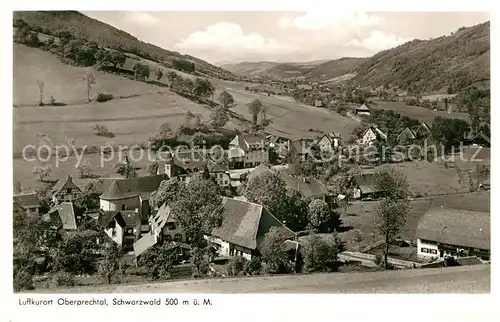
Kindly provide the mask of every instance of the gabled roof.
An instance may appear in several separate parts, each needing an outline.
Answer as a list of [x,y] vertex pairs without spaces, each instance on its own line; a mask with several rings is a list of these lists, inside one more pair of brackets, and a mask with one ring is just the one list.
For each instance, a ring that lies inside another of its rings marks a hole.
[[406,139],[416,139],[416,134],[408,127],[407,127],[398,135],[397,139],[400,140],[403,136],[403,139],[406,135]]
[[236,135],[236,137],[228,144],[231,146],[238,147],[244,151],[248,151],[250,149],[249,145],[246,141],[242,136],[243,135]]
[[417,228],[416,234],[416,238],[423,239],[460,246],[491,250],[490,241],[490,214],[488,213],[446,208],[435,208],[427,212],[424,216],[420,218]]
[[118,211],[103,211],[99,214],[98,221],[98,225],[103,228],[107,228],[109,224],[112,220],[116,220],[119,225],[124,228],[134,228],[141,225],[141,221],[140,214],[133,210],[128,210],[124,211],[120,210]]
[[364,137],[370,130],[375,136],[376,136],[379,141],[381,139],[386,140],[387,138],[387,134],[383,132],[383,131],[376,127],[372,126],[372,127],[367,128],[363,134]]
[[70,189],[68,188],[79,190],[77,191],[81,191],[79,187],[74,183],[71,176],[69,175],[64,178],[59,180],[53,187],[52,189],[52,193],[53,195],[57,195],[58,193],[64,189]]
[[100,178],[88,184],[87,186],[92,183],[95,183],[94,189],[95,193],[100,195],[100,194],[104,193],[109,186],[116,180],[121,180],[124,178]]
[[358,174],[354,175],[352,179],[356,187],[360,189],[362,194],[373,193],[379,192],[382,190],[374,183],[375,175],[374,173],[366,173],[364,174]]
[[254,250],[258,248],[265,234],[269,231],[271,227],[280,227],[290,239],[296,235],[271,214],[261,205],[231,198],[224,198],[224,208],[225,210],[222,225],[218,228],[213,229],[212,235],[230,243],[243,247]]
[[311,177],[308,178],[302,177],[297,178],[282,172],[279,172],[281,177],[288,187],[293,188],[299,191],[305,198],[327,196],[328,192],[327,188],[322,183],[315,179]]
[[175,165],[186,170],[195,170],[202,171],[207,161],[204,155],[198,151],[194,151],[188,150],[190,151],[180,151],[173,154],[173,160]]
[[256,167],[250,172],[248,173],[247,178],[249,180],[260,175],[264,173],[269,173],[273,172],[269,167],[263,164],[261,164]]
[[38,197],[37,193],[29,193],[25,194],[13,195],[14,202],[18,204],[21,208],[25,209],[29,208],[38,207],[40,206],[40,201]]
[[301,140],[296,140],[290,141],[290,149],[294,151],[295,153],[302,154],[307,153],[309,145],[309,144],[313,142],[310,140],[299,139]]
[[363,104],[359,107],[355,109],[358,111],[366,111],[370,112],[370,111],[369,107],[365,104]]
[[60,220],[63,229],[68,230],[77,230],[76,215],[76,211],[74,206],[72,202],[61,202],[61,203],[53,207],[49,212],[51,219],[53,218],[54,214],[57,214]]
[[121,179],[113,181],[110,186],[106,189],[104,193],[100,195],[100,199],[107,200],[116,200],[134,197],[140,195],[145,197],[144,194],[153,192],[157,190],[163,180],[168,180],[168,176],[164,174],[162,175],[157,175],[133,178],[131,179]]
[[208,167],[209,172],[214,173],[221,172],[227,173],[229,170],[228,166],[222,163],[218,162],[212,162]]
[[157,239],[156,235],[149,233],[145,234],[138,240],[133,244],[134,253],[135,257],[137,257],[144,253],[147,250],[157,244]]
[[156,214],[152,217],[151,223],[153,227],[153,230],[159,233],[168,221],[169,222],[173,222],[173,219],[171,215],[171,209],[165,202],[158,210]]

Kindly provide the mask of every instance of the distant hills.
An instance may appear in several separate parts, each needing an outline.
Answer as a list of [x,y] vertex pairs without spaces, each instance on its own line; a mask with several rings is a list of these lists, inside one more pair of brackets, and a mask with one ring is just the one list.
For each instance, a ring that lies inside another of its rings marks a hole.
[[105,23],[91,18],[77,11],[16,11],[13,15],[13,20],[22,19],[31,26],[36,26],[40,28],[40,32],[45,32],[52,34],[61,30],[69,30],[75,37],[91,41],[97,42],[100,46],[115,49],[157,61],[163,61],[168,63],[177,58],[192,61],[195,65],[196,70],[202,73],[219,78],[232,78],[233,76],[230,72],[193,56],[180,54],[179,52],[167,50],[151,44],[144,42],[125,32]]
[[486,22],[468,28],[462,27],[450,35],[427,40],[414,40],[394,48],[380,52],[370,58],[351,58],[347,57],[319,63],[303,63],[247,62],[221,66],[235,74],[247,76],[266,76],[283,79],[292,78],[304,79],[314,81],[349,81],[357,85],[375,87],[387,85],[415,92],[441,92],[446,91],[457,92],[472,85],[484,88],[489,88],[490,71],[490,23]]

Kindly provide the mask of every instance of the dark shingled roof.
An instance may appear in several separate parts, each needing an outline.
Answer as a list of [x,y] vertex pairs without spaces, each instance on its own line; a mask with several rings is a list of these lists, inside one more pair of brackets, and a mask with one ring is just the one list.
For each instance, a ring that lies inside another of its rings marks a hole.
[[292,238],[296,235],[271,214],[261,205],[231,198],[224,198],[224,208],[225,210],[222,225],[218,228],[213,229],[212,235],[230,243],[250,249],[254,250],[258,248],[265,234],[269,231],[271,227],[280,227],[288,238]]
[[71,176],[69,175],[64,178],[59,180],[52,188],[52,194],[55,195],[59,193],[62,189],[69,189],[67,188],[75,189],[79,191],[81,191],[79,187],[74,183]]
[[360,189],[362,194],[381,192],[382,190],[374,183],[375,175],[374,173],[366,173],[362,174],[358,174],[354,175],[352,179],[356,187]]
[[14,202],[15,202],[24,209],[29,208],[37,207],[40,206],[40,201],[38,197],[37,193],[26,193],[28,194],[23,194],[15,195],[13,196]]
[[201,153],[197,151],[187,150],[189,151],[181,151],[174,153],[173,160],[175,165],[182,168],[186,170],[190,170],[192,171],[196,169],[199,171],[203,170],[206,163],[207,162],[205,156]]
[[[94,190],[96,194],[100,194],[104,193],[109,186],[116,180],[121,180],[124,178],[100,178],[94,181],[93,182],[94,184],[95,182]],[[93,183],[92,182],[90,183],[89,184]]]
[[460,257],[455,259],[455,260],[460,266],[475,265],[481,265],[484,263],[476,256],[469,256],[467,257]]
[[416,238],[423,239],[460,246],[484,249],[490,249],[490,214],[488,213],[454,209],[439,208],[429,210],[419,221],[416,233]]
[[328,194],[328,190],[322,183],[315,179],[311,177],[306,178],[302,177],[294,177],[279,171],[283,180],[284,180],[288,187],[293,188],[299,191],[305,198],[324,196]]
[[118,211],[103,211],[99,214],[98,221],[98,225],[103,228],[106,228],[113,219],[116,219],[119,225],[123,227],[134,228],[139,225],[140,225],[141,221],[140,214],[133,210],[120,210]]
[[260,175],[264,173],[269,173],[273,172],[269,167],[263,164],[261,164],[256,167],[250,172],[248,173],[247,178],[249,180]]
[[229,168],[224,164],[219,162],[212,162],[208,167],[209,172],[229,172]]
[[148,193],[154,192],[159,188],[161,181],[168,180],[168,175],[154,175],[152,176],[139,177],[131,179],[122,179],[113,181],[103,194],[100,195],[100,199],[108,200],[112,200],[123,199],[138,196],[140,195],[146,198]]
[[[57,213],[63,229],[68,230],[77,230],[76,215],[76,210],[72,202],[63,202],[53,207],[49,212],[49,213],[52,220]],[[54,224],[59,227],[55,222]]]

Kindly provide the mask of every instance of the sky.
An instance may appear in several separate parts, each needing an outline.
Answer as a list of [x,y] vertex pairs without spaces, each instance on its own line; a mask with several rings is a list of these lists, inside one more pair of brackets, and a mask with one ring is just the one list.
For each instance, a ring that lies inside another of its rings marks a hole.
[[427,39],[448,35],[462,26],[470,26],[490,20],[489,13],[473,12],[312,12],[279,12],[259,11],[219,12],[215,11],[205,12],[186,11],[182,12],[164,11],[149,12],[127,11],[83,11],[86,15],[109,24],[133,35],[139,39],[170,50],[174,50],[200,58],[215,64],[232,63],[252,61],[300,62],[347,57],[369,57],[380,51],[394,47],[413,39]]

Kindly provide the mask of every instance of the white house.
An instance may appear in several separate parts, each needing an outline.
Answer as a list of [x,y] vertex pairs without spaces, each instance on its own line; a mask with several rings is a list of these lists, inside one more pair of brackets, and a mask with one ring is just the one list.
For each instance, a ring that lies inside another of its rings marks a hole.
[[360,144],[365,145],[370,145],[374,143],[376,141],[382,141],[387,140],[387,134],[386,134],[378,128],[376,127],[369,127],[363,134],[360,140],[359,141]]
[[340,135],[338,134],[332,133],[329,133],[325,134],[314,143],[319,147],[321,151],[327,151],[332,152],[339,147],[340,143]]
[[56,204],[62,202],[67,202],[74,201],[78,196],[81,192],[81,190],[73,181],[72,177],[69,174],[68,176],[58,181],[53,187],[51,191],[52,195],[53,202]]
[[229,187],[231,184],[231,179],[229,171],[229,168],[225,165],[219,162],[214,162],[208,166],[208,169],[210,174],[215,180],[219,186],[224,187]]
[[145,218],[150,215],[149,202],[150,194],[158,189],[163,180],[168,180],[168,176],[164,175],[156,175],[127,179],[120,179],[113,181],[99,197],[100,201],[100,210],[105,211],[132,210],[140,213]]
[[257,134],[238,134],[229,144],[229,150],[227,151],[229,162],[229,166],[231,169],[250,168],[269,161],[268,140],[265,135]]
[[417,244],[417,255],[421,258],[432,258],[476,256],[485,260],[490,260],[490,213],[476,212],[464,210],[441,208],[437,208],[429,210],[419,221],[416,232]]

